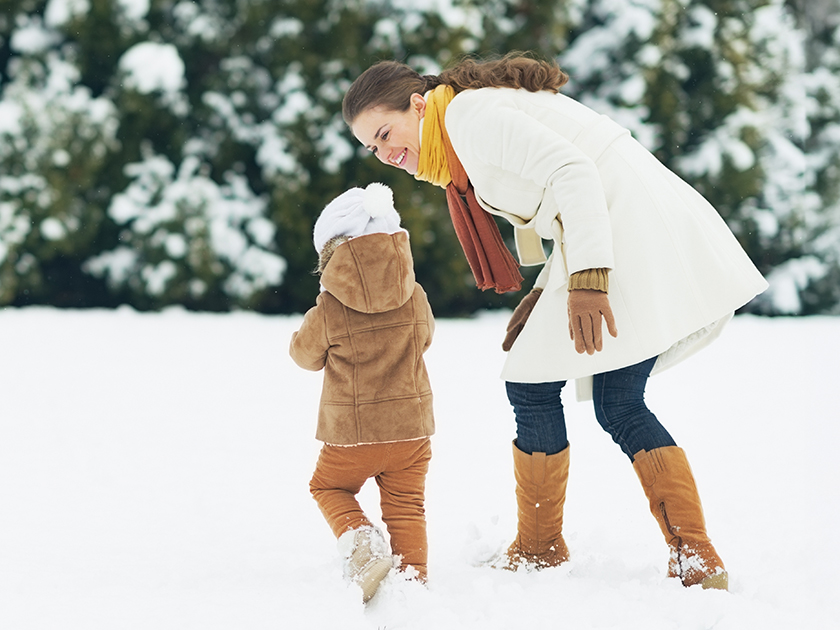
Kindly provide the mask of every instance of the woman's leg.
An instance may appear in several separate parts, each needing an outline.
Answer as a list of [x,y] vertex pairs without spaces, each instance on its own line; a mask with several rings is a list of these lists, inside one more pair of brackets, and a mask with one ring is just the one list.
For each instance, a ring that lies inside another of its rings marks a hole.
[[555,567],[568,559],[569,553],[562,535],[563,515],[569,467],[569,446],[566,434],[565,421],[560,395],[565,382],[533,383],[518,383],[506,382],[508,396],[516,417],[517,437],[513,445],[513,458],[516,487],[518,526],[516,538],[495,566],[514,570],[521,566],[540,568]]
[[658,523],[670,550],[669,577],[679,577],[685,586],[702,584],[703,588],[728,589],[728,575],[706,532],[703,513],[695,482],[683,450],[677,447],[672,437],[647,407],[644,400],[645,385],[657,358],[652,358],[639,364],[593,377],[593,395],[597,420],[632,462],[649,502],[650,511]]
[[517,433],[516,447],[527,455],[536,452],[552,455],[563,451],[568,445],[563,407],[561,400],[561,391],[566,381],[541,383],[526,383],[506,382],[507,395],[515,415]]
[[632,462],[635,454],[642,450],[648,451],[665,446],[676,446],[675,441],[646,405],[644,397],[646,384],[656,360],[656,357],[635,365],[609,372],[595,375],[593,379],[593,396],[596,419]]

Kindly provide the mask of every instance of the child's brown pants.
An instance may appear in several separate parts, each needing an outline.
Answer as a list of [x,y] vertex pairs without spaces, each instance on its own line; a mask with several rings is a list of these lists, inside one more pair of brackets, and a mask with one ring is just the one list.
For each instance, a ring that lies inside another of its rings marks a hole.
[[325,444],[322,448],[310,485],[310,490],[336,537],[351,529],[371,524],[355,497],[367,479],[374,478],[380,489],[382,517],[390,536],[392,553],[402,556],[402,569],[412,565],[424,581],[427,571],[427,541],[424,504],[425,479],[431,456],[430,439],[425,439],[344,447]]

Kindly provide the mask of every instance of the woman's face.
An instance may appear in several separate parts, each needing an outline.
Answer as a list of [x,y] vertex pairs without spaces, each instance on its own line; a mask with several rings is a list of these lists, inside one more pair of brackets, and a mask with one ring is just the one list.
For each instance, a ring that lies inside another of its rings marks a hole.
[[387,109],[382,106],[370,108],[361,113],[351,125],[351,129],[356,138],[383,163],[402,169],[413,175],[417,172],[420,152],[420,123],[425,113],[425,99],[419,94],[412,94],[410,108],[403,112]]

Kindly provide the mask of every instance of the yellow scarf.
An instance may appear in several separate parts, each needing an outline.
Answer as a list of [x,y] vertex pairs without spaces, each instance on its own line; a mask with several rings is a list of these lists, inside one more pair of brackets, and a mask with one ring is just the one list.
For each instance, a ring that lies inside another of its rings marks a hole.
[[452,179],[446,154],[445,145],[449,144],[447,132],[443,125],[444,114],[446,108],[455,95],[453,88],[447,85],[439,85],[430,92],[426,102],[418,169],[414,177],[418,180],[428,182],[446,189]]
[[518,270],[518,264],[505,245],[493,217],[484,211],[478,202],[474,190],[465,170],[453,148],[444,124],[444,117],[447,107],[456,94],[451,86],[440,85],[429,93],[426,104],[418,168],[414,178],[446,188],[447,203],[455,232],[475,277],[477,286],[483,290],[492,288],[499,293],[519,290],[523,279]]

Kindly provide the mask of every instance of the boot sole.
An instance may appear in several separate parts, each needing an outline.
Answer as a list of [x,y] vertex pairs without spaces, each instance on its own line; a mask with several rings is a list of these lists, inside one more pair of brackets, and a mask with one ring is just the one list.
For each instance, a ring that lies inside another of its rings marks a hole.
[[728,591],[728,573],[724,571],[725,572],[710,576],[701,581],[701,585],[703,589],[715,589]]

